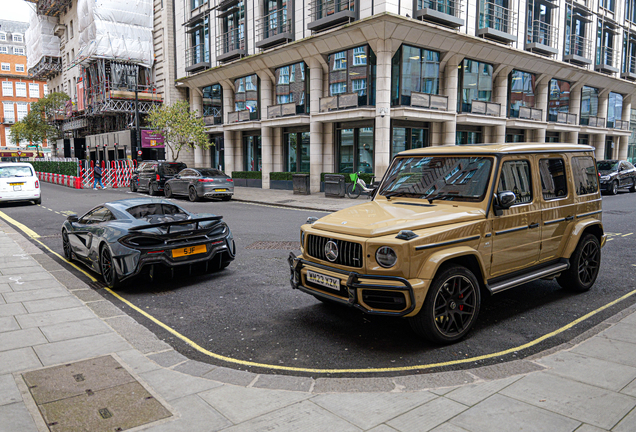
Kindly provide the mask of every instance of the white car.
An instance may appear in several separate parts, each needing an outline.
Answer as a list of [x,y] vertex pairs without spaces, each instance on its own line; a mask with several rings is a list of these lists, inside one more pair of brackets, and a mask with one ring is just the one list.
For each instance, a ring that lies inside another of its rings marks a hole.
[[0,162],[0,202],[13,201],[32,201],[36,204],[41,204],[41,192],[39,180],[33,167],[30,163],[19,162],[15,163],[11,162]]

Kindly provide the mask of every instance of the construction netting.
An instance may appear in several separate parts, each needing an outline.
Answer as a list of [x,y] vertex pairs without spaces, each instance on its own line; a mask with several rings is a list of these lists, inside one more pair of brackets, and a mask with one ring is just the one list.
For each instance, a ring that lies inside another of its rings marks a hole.
[[54,29],[57,22],[57,18],[41,15],[37,15],[35,11],[30,9],[29,27],[25,34],[26,51],[27,59],[27,70],[38,64],[43,57],[61,57],[60,46],[60,41],[59,37],[54,35]]
[[78,56],[79,61],[89,58],[103,58],[137,63],[151,69],[154,60],[153,41],[153,0],[130,0],[125,2],[120,0],[78,0],[78,5],[80,48]]

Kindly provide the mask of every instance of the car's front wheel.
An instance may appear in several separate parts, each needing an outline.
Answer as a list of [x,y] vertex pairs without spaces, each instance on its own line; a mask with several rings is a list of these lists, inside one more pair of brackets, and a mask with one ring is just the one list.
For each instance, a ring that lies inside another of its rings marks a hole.
[[149,193],[151,196],[155,196],[159,195],[159,192],[157,183],[151,183],[149,189]]
[[570,268],[561,274],[557,279],[558,284],[565,289],[578,292],[584,292],[589,290],[594,283],[598,275],[601,261],[601,249],[599,240],[594,234],[585,234],[581,239],[575,250],[570,258]]
[[113,288],[117,288],[120,284],[120,279],[115,266],[111,252],[107,245],[103,245],[101,249],[100,256],[100,270],[105,283],[108,287]]
[[169,184],[166,184],[164,188],[164,194],[166,198],[171,198],[172,196],[172,192],[171,188]]
[[73,254],[72,249],[68,235],[68,234],[65,228],[62,232],[63,251],[65,259],[69,261],[73,261]]
[[616,195],[618,191],[618,182],[614,180],[608,189],[608,193],[611,195]]
[[467,268],[457,265],[451,265],[443,270],[435,277],[429,290],[421,310],[417,315],[409,319],[412,329],[420,336],[436,343],[443,344],[450,344],[458,341],[466,335],[475,323],[480,309],[480,289],[478,281],[474,274]]

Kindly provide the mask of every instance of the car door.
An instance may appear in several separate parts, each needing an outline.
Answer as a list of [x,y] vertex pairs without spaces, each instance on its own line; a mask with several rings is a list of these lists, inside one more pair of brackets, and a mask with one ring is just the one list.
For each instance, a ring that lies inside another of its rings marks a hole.
[[618,171],[619,181],[619,187],[625,187],[631,184],[630,172],[625,161],[619,161]]
[[186,195],[188,190],[187,188],[189,180],[192,174],[190,169],[184,169],[179,172],[179,178],[171,181],[172,186],[172,182],[176,182],[176,193],[180,195]]
[[495,214],[492,219],[493,238],[492,242],[493,248],[490,276],[496,277],[524,269],[534,265],[538,262],[541,242],[541,203],[534,195],[535,186],[533,176],[532,158],[528,155],[512,155],[502,158],[499,176],[497,180],[497,193],[505,191],[515,192],[516,200],[510,208],[502,210],[500,215]]
[[68,233],[69,237],[69,241],[74,252],[82,259],[88,259],[93,242],[95,230],[94,226],[103,220],[104,214],[107,210],[104,206],[100,206],[93,209],[80,218],[78,221],[72,224],[73,230]]

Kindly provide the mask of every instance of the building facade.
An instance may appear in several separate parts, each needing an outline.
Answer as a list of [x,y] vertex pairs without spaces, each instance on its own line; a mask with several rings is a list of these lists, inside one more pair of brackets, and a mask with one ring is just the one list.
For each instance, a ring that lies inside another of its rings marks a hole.
[[632,95],[636,89],[636,0],[528,0],[514,3],[507,0],[270,0],[189,0],[183,10],[176,10],[177,88],[187,88],[191,107],[204,117],[214,149],[195,153],[195,165],[219,165],[226,171],[261,171],[263,188],[270,187],[270,172],[310,172],[312,192],[318,191],[322,173],[362,171],[382,176],[392,157],[401,150],[434,145],[536,141],[582,143],[595,146],[598,159],[628,156]]
[[[46,82],[32,79],[27,75],[27,61],[25,49],[25,33],[28,27],[27,23],[14,21],[0,20],[0,80],[2,87],[0,95],[0,148],[0,157],[17,157],[23,155],[34,155],[35,149],[27,149],[28,142],[23,142],[16,146],[10,142],[10,133],[12,125],[26,116],[30,110],[30,105],[48,92]],[[41,146],[44,153],[50,154],[50,148],[46,142]]]

